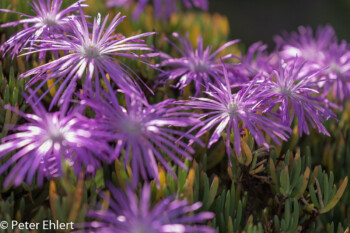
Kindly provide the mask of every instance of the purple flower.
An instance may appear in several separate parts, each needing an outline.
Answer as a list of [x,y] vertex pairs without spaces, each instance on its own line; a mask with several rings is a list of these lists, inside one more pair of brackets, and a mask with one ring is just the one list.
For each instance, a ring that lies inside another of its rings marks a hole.
[[[0,11],[5,12],[17,13],[22,17],[26,17],[16,21],[3,24],[0,26],[3,27],[16,26],[20,24],[25,25],[25,28],[8,39],[0,48],[0,50],[4,55],[12,50],[11,55],[12,59],[24,49],[29,44],[31,48],[37,39],[44,40],[54,38],[56,34],[62,34],[65,29],[67,23],[71,18],[70,14],[78,9],[80,3],[86,0],[80,0],[65,9],[61,11],[60,10],[62,4],[62,0],[39,0],[35,1],[33,0],[30,4],[33,10],[36,15],[34,16],[27,15],[23,13],[13,11],[6,9],[0,9]],[[45,53],[41,53],[42,58]],[[82,7],[87,6],[81,4]]]
[[280,54],[282,58],[288,61],[298,58],[302,58],[308,62],[306,66],[311,70],[316,69],[323,69],[318,76],[324,81],[318,82],[318,86],[323,88],[322,96],[326,96],[330,92],[341,104],[346,99],[350,99],[350,52],[348,48],[348,44],[344,41],[339,44],[336,36],[332,27],[328,25],[324,27],[319,26],[314,37],[310,27],[299,27],[299,33],[294,32],[290,34],[284,33],[282,37],[280,36],[276,37],[277,45],[282,48]]
[[[187,8],[199,8],[203,10],[208,10],[208,0],[153,0],[153,5],[156,19],[162,18],[164,20],[168,19],[174,13],[178,12],[178,4],[181,3]],[[130,4],[134,2],[138,2],[135,8],[132,16],[133,20],[137,20],[142,12],[143,12],[145,8],[152,0],[107,0],[107,7],[129,7]]]
[[323,91],[324,96],[330,92],[336,99],[342,103],[346,99],[350,99],[350,52],[348,44],[344,40],[339,44],[335,42],[331,44],[326,52],[326,57],[320,66],[324,68],[323,72],[321,77],[326,78],[325,82],[321,82],[319,86],[324,87]]
[[106,203],[109,203],[109,208],[106,210],[90,210],[86,215],[96,220],[92,222],[81,224],[86,230],[78,232],[121,233],[183,233],[188,232],[213,233],[217,231],[205,225],[200,225],[197,223],[203,223],[215,216],[210,212],[192,213],[200,208],[202,204],[198,202],[191,205],[185,200],[174,200],[174,197],[163,198],[160,202],[153,206],[151,202],[151,188],[149,184],[145,184],[142,188],[139,199],[129,186],[125,193],[121,190],[114,187],[113,185],[109,184],[109,190],[111,194],[111,198],[104,193],[101,195]]
[[[221,62],[217,57],[218,53],[230,46],[238,42],[238,40],[231,41],[226,43],[213,53],[212,54],[210,46],[203,48],[203,42],[201,37],[198,38],[198,45],[197,50],[193,48],[189,38],[180,37],[177,33],[173,33],[173,36],[177,38],[182,46],[183,50],[178,47],[171,41],[167,40],[182,56],[181,58],[173,58],[166,54],[160,54],[163,59],[160,65],[163,67],[174,67],[174,69],[166,71],[159,76],[160,82],[164,82],[180,78],[180,79],[176,85],[177,88],[182,89],[194,81],[196,91],[195,96],[199,94],[203,85],[208,91],[209,85],[213,80],[217,83],[222,83],[222,76],[223,74]],[[223,60],[233,57],[229,54],[221,58]]]
[[[123,21],[125,17],[119,17],[120,13],[114,17],[109,26],[105,29],[108,17],[105,18],[101,25],[101,17],[95,18],[92,28],[92,33],[90,33],[86,19],[80,7],[81,17],[69,21],[71,32],[68,36],[59,38],[55,40],[46,40],[42,42],[51,44],[50,48],[44,48],[36,51],[64,51],[68,54],[60,58],[49,63],[35,68],[21,75],[21,77],[28,77],[34,75],[27,84],[27,88],[37,82],[41,82],[34,91],[37,92],[49,79],[57,79],[52,87],[57,84],[61,84],[60,85],[51,103],[50,108],[55,105],[58,100],[60,104],[69,102],[79,80],[83,81],[83,91],[90,91],[95,90],[98,94],[101,90],[100,81],[105,83],[109,91],[113,91],[111,85],[107,76],[124,91],[135,95],[142,96],[143,92],[131,77],[135,73],[131,69],[122,62],[114,57],[117,56],[137,60],[143,57],[131,52],[134,51],[150,51],[151,49],[139,38],[148,36],[154,34],[153,32],[137,35],[130,37],[124,37],[120,35],[112,35],[118,25]],[[49,92],[50,88],[43,93],[42,97]],[[146,61],[142,60],[141,62],[148,63]]]
[[335,114],[327,108],[323,106],[327,100],[318,96],[318,90],[317,83],[321,80],[316,78],[320,73],[318,70],[309,72],[309,68],[303,69],[305,66],[305,62],[301,62],[300,59],[287,63],[281,63],[278,71],[274,71],[268,82],[264,82],[265,89],[267,88],[268,98],[272,98],[268,103],[272,109],[276,105],[280,105],[279,109],[283,123],[290,126],[295,115],[296,115],[298,121],[298,125],[300,136],[303,133],[309,134],[309,125],[314,128],[318,128],[318,132],[329,135],[322,123],[331,117],[336,118]]
[[226,69],[224,66],[224,75],[226,84],[220,84],[217,86],[210,83],[211,90],[204,92],[211,98],[192,98],[192,101],[188,101],[187,105],[197,109],[208,110],[208,112],[202,114],[200,118],[204,119],[204,126],[198,125],[191,129],[190,131],[200,128],[196,135],[198,137],[211,130],[216,124],[217,126],[209,140],[208,148],[218,141],[225,129],[227,135],[226,140],[226,147],[227,153],[230,157],[230,142],[231,132],[233,132],[234,138],[234,148],[237,155],[241,155],[241,130],[240,124],[249,130],[259,146],[263,145],[267,148],[269,147],[262,132],[264,132],[268,135],[278,144],[280,144],[278,137],[284,140],[288,138],[287,132],[291,132],[290,128],[282,124],[277,120],[267,114],[264,115],[260,113],[267,107],[263,106],[266,94],[263,89],[263,85],[257,85],[256,80],[251,81],[247,86],[236,93],[232,93],[227,75]]
[[14,165],[6,178],[4,185],[6,188],[12,181],[15,186],[19,186],[24,179],[27,183],[31,183],[35,174],[37,173],[37,183],[42,186],[44,177],[48,178],[59,177],[62,175],[63,162],[73,167],[75,172],[79,175],[83,167],[86,172],[92,173],[101,166],[101,162],[110,160],[109,156],[111,150],[96,122],[81,115],[77,109],[72,110],[67,113],[60,111],[52,113],[47,112],[42,103],[34,104],[34,101],[29,101],[34,113],[23,113],[13,108],[11,109],[28,121],[27,123],[17,126],[13,129],[14,133],[3,138],[0,147],[0,160],[12,152],[16,152],[7,161],[0,166],[0,174],[4,173],[11,165]]
[[277,47],[283,49],[280,53],[283,59],[294,59],[296,56],[310,62],[317,64],[327,58],[326,52],[330,44],[337,41],[334,31],[332,27],[328,25],[324,26],[325,27],[319,26],[317,29],[315,37],[313,36],[313,32],[310,27],[306,27],[300,26],[298,29],[298,33],[296,32],[289,33],[285,32],[280,36],[275,36],[275,42],[277,43]]
[[235,66],[233,70],[237,71],[235,75],[239,77],[243,80],[249,80],[253,78],[257,75],[263,75],[261,74],[271,73],[274,68],[273,61],[273,56],[267,53],[267,45],[262,44],[262,42],[256,42],[249,47],[246,56],[242,55],[236,58],[241,62]]
[[[194,150],[185,143],[180,141],[176,143],[178,137],[185,133],[170,127],[187,127],[199,122],[193,118],[194,114],[183,110],[190,109],[187,107],[173,105],[177,103],[173,99],[168,99],[153,105],[145,104],[134,98],[125,95],[126,109],[119,104],[117,97],[113,94],[105,94],[106,100],[100,96],[94,98],[90,97],[82,97],[82,104],[89,105],[96,113],[96,118],[101,124],[105,126],[106,131],[105,135],[109,135],[112,141],[116,141],[116,145],[114,153],[115,157],[119,157],[124,153],[124,165],[127,166],[131,160],[132,175],[134,184],[137,185],[139,178],[139,173],[146,180],[148,177],[156,179],[159,184],[159,178],[157,160],[175,177],[177,177],[166,160],[167,157],[186,170],[185,164],[178,156],[182,156],[187,159],[191,159],[190,153],[194,153]],[[190,135],[184,138],[192,139],[201,144],[201,142]]]

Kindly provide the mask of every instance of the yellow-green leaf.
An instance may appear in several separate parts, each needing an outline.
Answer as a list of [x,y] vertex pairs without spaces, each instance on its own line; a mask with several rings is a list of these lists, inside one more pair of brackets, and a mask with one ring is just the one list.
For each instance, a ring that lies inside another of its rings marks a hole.
[[300,187],[298,192],[295,196],[296,199],[298,199],[302,196],[306,189],[308,184],[310,173],[310,168],[308,167],[307,166],[303,176],[302,185]]
[[208,205],[206,205],[210,207],[213,202],[214,202],[217,192],[219,184],[219,178],[216,176],[215,176],[212,183],[210,188],[208,200]]
[[321,214],[329,211],[334,208],[334,207],[338,202],[342,196],[347,186],[348,178],[349,177],[346,177],[343,182],[339,188],[337,192],[331,201],[322,209],[320,211]]

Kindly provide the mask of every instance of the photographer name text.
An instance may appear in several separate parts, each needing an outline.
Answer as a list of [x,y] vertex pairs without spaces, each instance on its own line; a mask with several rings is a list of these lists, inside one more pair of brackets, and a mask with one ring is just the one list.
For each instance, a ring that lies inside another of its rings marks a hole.
[[68,222],[68,223],[50,220],[44,220],[41,222],[34,223],[30,222],[19,222],[15,220],[10,221],[11,225],[4,221],[1,222],[0,227],[1,229],[5,229],[10,228],[13,230],[15,229],[24,230],[35,230],[39,229],[46,230],[73,230],[73,222]]

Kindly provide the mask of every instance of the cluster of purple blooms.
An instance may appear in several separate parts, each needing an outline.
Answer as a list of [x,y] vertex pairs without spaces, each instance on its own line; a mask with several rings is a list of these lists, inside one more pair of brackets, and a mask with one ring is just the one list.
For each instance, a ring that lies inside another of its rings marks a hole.
[[[33,0],[32,6],[36,15],[31,16],[20,13],[22,20],[1,25],[5,27],[26,24],[25,28],[8,39],[0,48],[1,53],[13,57],[20,55],[31,56],[36,52],[42,60],[49,51],[56,55],[57,59],[23,73],[19,78],[30,78],[26,88],[35,87],[26,98],[34,113],[23,113],[9,106],[28,122],[11,129],[14,133],[3,138],[0,147],[0,159],[14,152],[5,163],[0,166],[0,174],[4,173],[11,165],[15,164],[7,176],[4,185],[19,185],[24,181],[30,184],[36,175],[38,185],[42,185],[44,180],[62,176],[64,166],[71,166],[77,174],[84,171],[92,174],[105,163],[121,158],[125,167],[131,166],[134,188],[138,185],[140,177],[144,180],[154,179],[159,184],[158,165],[163,166],[171,175],[176,176],[168,160],[185,169],[184,158],[190,160],[194,149],[190,147],[194,143],[205,146],[200,137],[205,134],[211,134],[206,144],[209,149],[225,135],[227,155],[241,156],[241,136],[248,131],[258,145],[270,148],[265,136],[269,136],[276,144],[288,140],[294,120],[297,124],[300,135],[310,133],[310,128],[314,128],[320,133],[329,135],[323,123],[330,118],[337,118],[330,108],[341,104],[350,97],[350,51],[345,41],[339,43],[332,28],[328,26],[318,28],[315,36],[310,28],[300,27],[297,32],[276,37],[277,48],[275,53],[268,53],[267,46],[259,42],[253,44],[244,55],[222,54],[227,47],[237,44],[238,40],[228,42],[212,53],[210,46],[204,47],[202,38],[198,38],[198,47],[194,49],[189,39],[173,33],[179,44],[166,40],[180,53],[179,58],[155,51],[147,45],[143,39],[155,33],[151,32],[128,37],[115,33],[117,26],[125,19],[118,14],[108,23],[108,16],[103,19],[98,15],[90,24],[81,7],[86,7],[82,0],[61,11],[62,0]],[[115,201],[110,201],[110,209],[106,212],[93,211],[89,214],[100,222],[93,222],[86,226],[96,232],[213,232],[210,228],[203,226],[194,227],[184,223],[202,222],[213,217],[209,212],[190,216],[182,216],[199,208],[199,203],[190,206],[185,202],[166,198],[150,210],[150,187],[145,185],[138,201],[130,186],[126,194],[110,185]],[[179,101],[168,99],[156,104],[150,104],[141,88],[144,84],[141,77],[118,58],[129,59],[143,63],[157,69],[163,69],[159,76],[158,83],[171,85],[181,90],[194,87],[196,95],[189,100]],[[192,6],[207,9],[206,0],[160,1],[153,0],[156,17],[168,18],[174,8],[172,4],[184,3],[187,8]],[[50,89],[45,90],[39,98],[37,94],[49,80],[54,80],[52,87],[59,85],[48,111],[40,102]],[[139,0],[133,16],[137,17],[148,2]],[[158,55],[162,60],[160,64],[154,65],[147,59]],[[87,107],[94,112],[93,120],[83,115]],[[116,6],[132,1],[113,1]],[[60,110],[51,113],[53,106]],[[14,12],[1,8],[2,12]],[[199,109],[196,113],[191,109]],[[73,101],[74,97],[80,101]]]

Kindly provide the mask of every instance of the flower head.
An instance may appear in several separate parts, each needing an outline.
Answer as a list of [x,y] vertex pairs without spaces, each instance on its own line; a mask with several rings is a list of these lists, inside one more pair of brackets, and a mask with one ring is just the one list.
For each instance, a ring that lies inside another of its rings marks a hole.
[[[62,34],[66,27],[67,23],[71,18],[71,13],[78,10],[79,6],[83,7],[88,5],[79,4],[86,0],[80,0],[65,9],[60,11],[63,0],[39,0],[35,1],[33,0],[30,4],[36,16],[32,16],[6,9],[0,9],[0,11],[5,12],[17,13],[23,18],[17,21],[2,24],[0,27],[16,26],[20,24],[27,25],[23,30],[10,37],[0,48],[0,50],[4,55],[12,50],[11,54],[13,58],[23,50],[29,43],[31,48],[38,39],[42,40],[51,39],[58,35]],[[44,53],[41,53],[41,58]]]
[[[178,51],[182,56],[181,58],[173,58],[166,54],[160,54],[163,59],[160,65],[163,67],[174,67],[173,69],[166,71],[159,76],[160,82],[164,82],[180,78],[180,79],[176,85],[177,88],[182,89],[192,82],[194,83],[196,90],[196,96],[200,93],[201,87],[204,86],[208,91],[209,85],[213,80],[217,83],[222,83],[222,75],[223,73],[220,61],[217,57],[218,53],[230,46],[238,42],[238,40],[228,42],[212,53],[210,46],[203,48],[203,41],[201,37],[198,38],[197,49],[193,48],[189,38],[180,37],[176,32],[172,35],[177,38],[182,46],[183,50],[178,47],[169,40],[168,40]],[[233,57],[230,54],[220,58],[223,60]]]
[[336,42],[332,43],[326,51],[325,51],[327,59],[325,59],[318,65],[323,68],[323,72],[320,76],[325,80],[318,86],[323,87],[324,96],[329,93],[334,97],[341,103],[346,99],[350,99],[350,52],[348,42],[343,41],[339,44]]
[[[191,8],[195,7],[204,10],[208,10],[208,0],[153,0],[153,5],[156,19],[160,18],[164,20],[168,19],[174,13],[178,12],[178,4],[181,3],[187,8]],[[137,3],[132,16],[134,20],[137,20],[142,12],[143,12],[147,4],[151,2],[151,0],[107,0],[107,7],[128,7],[131,3],[136,2]]]
[[240,63],[235,66],[234,69],[238,72],[234,72],[238,75],[240,79],[247,80],[254,78],[257,75],[269,73],[271,73],[274,67],[272,63],[272,56],[268,54],[269,53],[265,50],[267,49],[267,45],[262,44],[262,42],[256,42],[249,47],[246,55],[242,55],[241,57],[238,57]]
[[305,60],[316,64],[327,58],[325,52],[328,49],[330,44],[337,41],[334,30],[331,26],[327,25],[323,27],[319,26],[317,29],[316,34],[317,35],[313,36],[313,30],[309,27],[305,27],[301,26],[298,28],[298,32],[293,32],[290,34],[286,32],[283,33],[282,36],[276,36],[275,39],[278,47],[282,49],[280,53],[283,59],[294,59],[296,56]]
[[[193,118],[194,114],[183,111],[188,109],[187,107],[175,106],[176,102],[174,100],[168,99],[154,105],[145,104],[132,97],[125,96],[126,108],[122,107],[114,94],[105,94],[107,101],[100,96],[94,97],[82,97],[82,103],[92,108],[96,113],[96,118],[100,123],[105,125],[106,135],[109,135],[112,141],[116,141],[116,145],[114,153],[115,157],[119,157],[124,153],[124,166],[128,165],[131,157],[131,165],[133,176],[135,186],[139,178],[139,173],[145,179],[149,178],[159,179],[157,160],[174,176],[176,176],[163,155],[165,154],[178,165],[185,169],[186,167],[182,160],[177,156],[183,156],[188,159],[192,159],[189,154],[194,152],[193,148],[188,147],[186,143],[182,142],[175,143],[178,137],[185,133],[169,127],[187,127],[199,122]],[[193,136],[186,136],[187,138],[195,140]]]
[[240,140],[241,130],[241,124],[249,130],[255,139],[258,145],[263,145],[268,148],[268,145],[262,132],[264,132],[268,135],[278,144],[280,144],[278,137],[284,140],[286,140],[288,136],[287,132],[290,132],[290,128],[281,124],[278,120],[260,113],[267,107],[262,107],[265,100],[265,95],[262,85],[256,85],[256,80],[253,81],[236,93],[232,93],[227,75],[226,69],[224,66],[224,73],[226,84],[220,84],[217,86],[210,84],[211,90],[204,92],[211,98],[194,98],[186,104],[197,109],[208,110],[208,112],[202,114],[200,118],[205,119],[203,122],[205,126],[197,125],[191,131],[201,127],[196,136],[198,137],[211,130],[216,124],[217,126],[209,140],[208,148],[218,141],[225,129],[227,134],[226,145],[227,154],[230,155],[230,142],[231,132],[233,132],[234,138],[234,148],[237,155],[241,155],[241,144]]
[[80,114],[76,109],[65,113],[60,111],[51,113],[47,112],[43,105],[29,101],[34,113],[23,113],[15,109],[12,110],[27,120],[27,123],[18,126],[13,129],[14,133],[3,138],[0,147],[0,160],[12,152],[16,152],[13,156],[0,166],[0,174],[4,173],[13,163],[15,165],[7,176],[4,185],[6,186],[13,182],[16,186],[21,184],[24,179],[27,183],[31,183],[35,174],[37,173],[37,180],[39,185],[42,185],[44,177],[49,178],[62,176],[62,172],[63,162],[74,168],[75,171],[78,175],[84,167],[86,172],[93,173],[95,169],[100,167],[103,160],[109,162],[110,148],[100,131],[96,121],[87,118]]
[[[35,68],[23,74],[22,77],[26,77],[34,75],[26,86],[30,86],[37,82],[41,82],[34,91],[37,92],[49,79],[57,79],[54,84],[60,84],[60,85],[51,103],[50,108],[57,103],[58,99],[60,104],[69,102],[71,97],[75,90],[78,80],[83,80],[83,91],[90,91],[94,89],[98,94],[101,89],[100,81],[104,82],[110,92],[112,89],[109,79],[118,85],[124,91],[143,98],[143,93],[139,87],[131,77],[135,73],[131,69],[122,62],[117,60],[115,56],[138,60],[142,57],[130,51],[150,51],[151,49],[140,38],[155,34],[151,32],[130,37],[126,37],[119,35],[112,35],[118,25],[123,21],[125,17],[120,17],[120,14],[116,15],[111,22],[109,26],[105,29],[108,20],[108,16],[101,22],[100,16],[94,19],[91,33],[81,8],[80,7],[81,17],[69,21],[71,32],[68,36],[59,38],[55,40],[46,40],[42,42],[52,44],[49,48],[38,49],[42,51],[48,50],[53,51],[66,51],[66,55],[47,64]],[[49,92],[50,88],[42,95],[44,96]]]
[[301,58],[308,62],[304,68],[305,70],[307,68],[311,71],[315,69],[320,69],[322,70],[318,76],[322,81],[318,82],[318,86],[323,89],[322,95],[325,96],[330,92],[341,104],[346,99],[350,99],[350,78],[349,74],[350,68],[350,52],[348,48],[348,44],[344,41],[339,44],[336,36],[332,27],[327,25],[328,26],[318,28],[314,37],[310,27],[299,27],[299,33],[294,32],[290,34],[284,33],[282,37],[278,36],[276,39],[278,46],[282,48],[280,54],[282,58],[288,61]]
[[327,100],[317,95],[318,89],[317,84],[320,80],[315,80],[315,76],[320,75],[320,71],[316,70],[310,72],[308,68],[304,69],[305,63],[299,60],[296,60],[289,63],[281,63],[278,71],[274,71],[268,82],[263,83],[266,89],[267,87],[268,98],[272,98],[269,102],[270,108],[276,105],[280,105],[280,110],[282,121],[287,125],[291,125],[294,115],[296,115],[298,122],[298,126],[300,135],[303,133],[309,134],[309,124],[314,128],[318,128],[319,132],[324,134],[329,135],[322,123],[331,117],[336,118],[335,114],[324,106],[323,106]]
[[109,203],[109,207],[107,211],[99,210],[91,210],[86,215],[96,220],[92,222],[83,224],[83,227],[90,232],[111,233],[115,232],[122,233],[183,233],[190,232],[215,233],[214,229],[207,226],[198,224],[213,218],[214,214],[210,212],[205,212],[190,214],[190,213],[199,209],[202,204],[198,202],[191,205],[185,200],[176,200],[172,197],[164,198],[152,208],[151,205],[151,189],[149,184],[145,184],[141,190],[139,199],[129,186],[125,193],[109,184],[109,190],[113,196],[110,198],[105,194],[101,194],[105,202]]

